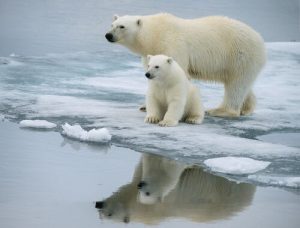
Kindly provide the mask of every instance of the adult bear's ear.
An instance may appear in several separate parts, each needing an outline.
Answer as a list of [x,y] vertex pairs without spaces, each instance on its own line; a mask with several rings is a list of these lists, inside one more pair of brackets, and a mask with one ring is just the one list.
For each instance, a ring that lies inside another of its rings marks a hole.
[[167,60],[167,61],[170,65],[173,61],[173,58],[169,57]]
[[119,17],[116,13],[113,17],[113,21],[117,20]]
[[138,26],[141,26],[142,24],[142,20],[139,18],[136,22]]
[[152,55],[147,55],[147,59],[149,63],[150,58],[151,60]]

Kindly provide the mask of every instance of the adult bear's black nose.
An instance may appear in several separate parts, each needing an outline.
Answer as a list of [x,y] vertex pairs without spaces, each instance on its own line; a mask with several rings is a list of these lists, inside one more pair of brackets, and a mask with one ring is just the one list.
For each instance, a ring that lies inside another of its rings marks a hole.
[[140,189],[147,184],[145,183],[147,182],[142,181],[137,185],[138,189]]
[[102,209],[103,208],[105,203],[102,201],[97,201],[95,205],[95,208],[100,209]]
[[149,72],[148,72],[144,75],[148,78],[150,78],[150,76],[151,76]]
[[113,34],[109,33],[106,33],[105,36],[108,41],[113,42]]

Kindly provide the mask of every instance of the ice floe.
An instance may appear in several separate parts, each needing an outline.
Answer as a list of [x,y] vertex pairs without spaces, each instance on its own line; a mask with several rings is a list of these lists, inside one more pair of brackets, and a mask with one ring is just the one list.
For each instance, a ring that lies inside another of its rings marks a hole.
[[[10,120],[17,121],[24,119],[42,119],[54,121],[59,126],[66,122],[78,123],[83,129],[87,129],[107,127],[113,136],[112,143],[118,146],[127,147],[138,151],[154,153],[203,165],[203,161],[207,159],[226,156],[243,157],[272,162],[272,166],[265,170],[261,170],[259,174],[265,174],[266,170],[274,175],[299,175],[300,150],[295,141],[300,133],[300,83],[299,79],[300,65],[300,43],[267,43],[268,60],[266,66],[255,83],[254,89],[257,99],[257,107],[252,115],[233,119],[217,118],[206,116],[202,125],[195,126],[181,123],[175,128],[161,128],[156,125],[145,124],[143,120],[146,114],[138,111],[139,106],[144,103],[147,83],[141,63],[139,58],[126,51],[120,51],[91,53],[85,52],[58,54],[51,54],[44,56],[23,56],[13,55],[5,58],[9,64],[2,64],[0,68],[0,113]],[[221,103],[223,96],[224,90],[222,85],[192,80],[201,91],[205,109],[215,107]],[[293,139],[288,134],[283,137],[277,134],[293,133]],[[281,170],[288,165],[290,169],[286,171]],[[10,64],[14,61],[22,64]],[[271,139],[263,135],[272,135]]]
[[64,123],[66,124],[62,125],[63,130],[62,134],[63,134],[71,138],[77,139],[81,141],[94,142],[103,142],[105,143],[110,141],[112,136],[111,136],[109,132],[106,128],[96,129],[92,129],[88,131],[84,130],[81,126],[77,124],[73,125],[69,125],[68,123]]
[[21,120],[23,121],[19,121],[21,122],[19,123],[21,127],[34,128],[44,129],[48,129],[55,128],[57,125],[53,123],[46,120]]
[[270,162],[254,160],[254,159],[243,157],[218,157],[220,158],[215,158],[204,160],[204,164],[209,167],[212,171],[217,172],[229,174],[234,174],[238,175],[249,174],[257,172],[264,169],[271,164],[270,163]]

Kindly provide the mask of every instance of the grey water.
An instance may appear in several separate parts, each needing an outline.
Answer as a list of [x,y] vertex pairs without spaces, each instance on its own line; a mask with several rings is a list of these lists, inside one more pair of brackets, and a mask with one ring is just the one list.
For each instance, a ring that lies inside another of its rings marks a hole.
[[[161,227],[225,227],[299,227],[299,221],[300,195],[280,189],[271,187],[258,187],[254,185],[245,183],[237,183],[204,171],[201,167],[167,159],[161,156],[139,153],[128,149],[107,145],[86,144],[71,140],[51,131],[39,131],[20,128],[17,124],[6,121],[0,123],[0,143],[1,147],[0,158],[0,226],[8,228],[27,227],[35,228],[42,227],[121,227],[125,223],[129,223],[130,227],[154,226]],[[153,200],[145,204],[141,203],[139,193],[149,191]],[[142,179],[147,183],[139,190],[138,185]],[[170,170],[180,170],[179,175],[173,175]]]

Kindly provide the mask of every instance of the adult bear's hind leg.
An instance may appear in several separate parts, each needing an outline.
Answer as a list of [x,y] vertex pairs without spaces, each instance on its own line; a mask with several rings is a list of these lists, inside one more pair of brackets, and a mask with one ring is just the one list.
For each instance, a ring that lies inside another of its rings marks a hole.
[[224,98],[222,103],[218,108],[209,110],[208,109],[207,114],[211,116],[224,117],[239,117],[241,114],[241,109],[246,96],[247,95],[251,85],[250,85],[246,82],[237,80],[232,82],[227,83],[226,82],[224,86],[225,90]]
[[250,90],[250,91],[247,95],[244,101],[241,109],[241,113],[239,114],[244,115],[248,115],[252,113],[253,113],[254,110],[256,105],[256,98],[252,90]]

